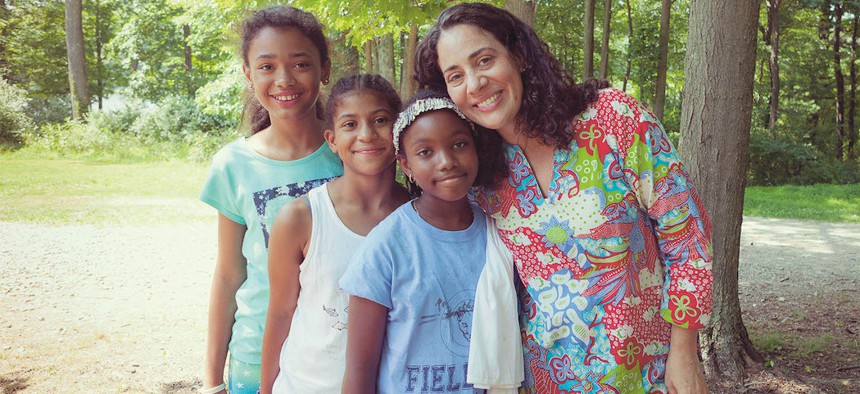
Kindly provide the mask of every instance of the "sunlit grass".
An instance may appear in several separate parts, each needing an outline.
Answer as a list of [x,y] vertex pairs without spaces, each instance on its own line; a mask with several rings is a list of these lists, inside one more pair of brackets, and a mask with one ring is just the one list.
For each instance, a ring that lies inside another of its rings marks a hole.
[[113,164],[79,161],[47,160],[0,160],[0,221],[12,221],[56,224],[65,223],[104,224],[142,224],[190,222],[204,220],[213,220],[215,212],[196,200],[207,171],[207,164],[176,162],[167,162],[124,164]]
[[860,184],[840,185],[820,185],[798,186],[752,187],[746,188],[744,214],[750,216],[838,222],[860,223]]

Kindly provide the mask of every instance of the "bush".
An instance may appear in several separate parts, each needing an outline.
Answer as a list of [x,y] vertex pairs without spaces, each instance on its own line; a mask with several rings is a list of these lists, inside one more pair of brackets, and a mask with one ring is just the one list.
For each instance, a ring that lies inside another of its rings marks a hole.
[[749,156],[749,170],[748,177],[750,185],[814,184],[818,183],[841,184],[860,182],[860,170],[856,162],[842,162],[822,153],[810,144],[802,143],[783,137],[772,137],[766,136],[762,133],[754,133],[751,137]]
[[186,96],[172,96],[164,99],[156,105],[145,109],[131,126],[130,132],[143,141],[148,142],[182,142],[197,133],[214,134],[219,134],[225,129],[232,129],[236,128],[236,122],[217,115],[204,113],[193,99]]
[[19,146],[23,139],[23,133],[34,128],[34,125],[30,117],[26,115],[25,110],[27,103],[26,92],[19,88],[8,84],[4,79],[0,78],[0,146],[10,147],[14,148]]

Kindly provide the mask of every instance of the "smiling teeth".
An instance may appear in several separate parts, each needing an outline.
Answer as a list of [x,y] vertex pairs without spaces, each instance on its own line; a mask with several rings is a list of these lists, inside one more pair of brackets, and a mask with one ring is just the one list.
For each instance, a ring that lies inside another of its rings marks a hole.
[[481,108],[489,106],[491,104],[497,100],[501,94],[501,92],[499,92],[484,101],[478,104],[477,103],[477,107]]
[[289,101],[297,99],[300,96],[298,95],[287,95],[283,96],[274,96],[277,100],[284,101]]

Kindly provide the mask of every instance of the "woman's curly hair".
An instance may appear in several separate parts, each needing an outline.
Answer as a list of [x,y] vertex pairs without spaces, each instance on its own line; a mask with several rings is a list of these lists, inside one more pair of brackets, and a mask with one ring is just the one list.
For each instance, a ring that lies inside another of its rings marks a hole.
[[[438,62],[438,42],[442,31],[457,25],[471,25],[486,31],[498,40],[525,67],[522,73],[523,91],[522,106],[516,117],[516,130],[529,137],[538,138],[542,143],[562,149],[568,146],[575,136],[570,124],[572,118],[584,111],[589,104],[597,99],[597,90],[609,86],[606,81],[591,79],[580,85],[575,84],[573,78],[562,69],[560,64],[550,52],[547,44],[539,38],[532,28],[504,9],[482,3],[461,3],[448,8],[441,13],[416,50],[416,78],[420,85],[437,90],[448,90]],[[501,136],[497,142],[501,148]]]

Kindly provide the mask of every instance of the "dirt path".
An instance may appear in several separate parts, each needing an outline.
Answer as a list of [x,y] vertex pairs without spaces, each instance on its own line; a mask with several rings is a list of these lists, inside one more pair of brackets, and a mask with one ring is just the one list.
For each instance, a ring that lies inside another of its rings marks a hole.
[[[0,222],[0,393],[118,393],[194,393],[199,386],[209,283],[214,262],[216,234],[213,224],[137,227],[52,226]],[[826,324],[845,333],[837,339],[850,352],[850,340],[858,341],[860,306],[857,302],[860,279],[860,225],[849,225],[748,218],[744,222],[741,255],[740,290],[746,321],[751,330],[780,330],[779,321],[799,310],[791,322],[796,328],[814,330]],[[828,392],[858,392],[858,372],[847,371],[843,380],[824,374],[814,374],[800,382],[779,377],[774,384],[791,384],[806,391],[819,387]],[[768,375],[750,383],[748,387],[767,391]],[[824,317],[817,311],[823,300],[829,305],[841,305]],[[789,365],[785,358],[776,363]],[[854,364],[860,364],[855,353]]]

